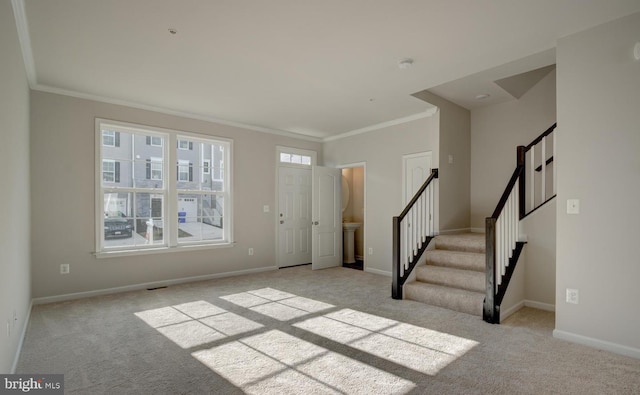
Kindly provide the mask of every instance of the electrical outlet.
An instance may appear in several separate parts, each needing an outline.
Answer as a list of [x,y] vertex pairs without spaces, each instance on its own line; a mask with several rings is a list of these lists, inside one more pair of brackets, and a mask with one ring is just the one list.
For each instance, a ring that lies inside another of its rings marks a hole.
[[566,291],[566,302],[569,303],[574,304],[578,304],[579,302],[579,291],[576,289],[571,289],[567,288]]
[[567,214],[579,214],[580,212],[580,203],[579,199],[568,199],[567,202]]
[[10,337],[11,335],[11,329],[10,320],[7,320],[6,324],[7,332],[7,337]]
[[269,213],[270,211],[270,206],[268,205],[264,205],[263,208],[263,212],[265,213]]
[[249,248],[248,251],[248,255],[250,256],[254,255],[254,250],[253,248]]
[[368,249],[368,255],[373,255],[373,249],[374,248],[370,247]]
[[60,274],[69,274],[70,272],[70,265],[68,264],[61,264],[60,267]]

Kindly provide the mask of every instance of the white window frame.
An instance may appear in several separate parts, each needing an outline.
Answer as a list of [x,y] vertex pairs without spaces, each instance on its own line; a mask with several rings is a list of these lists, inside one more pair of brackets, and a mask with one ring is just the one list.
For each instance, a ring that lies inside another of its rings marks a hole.
[[[164,177],[164,172],[162,164],[162,158],[152,157],[150,159],[150,179],[153,180],[162,181]],[[159,172],[159,177],[154,177],[154,171],[157,175]]]
[[[153,146],[162,147],[163,145],[162,141],[161,136],[151,136],[150,141],[150,145]],[[160,142],[157,142],[158,141]]]
[[[116,137],[116,132],[114,131],[106,130],[102,132],[102,144],[107,147],[115,147]],[[111,144],[105,143],[105,137],[112,139],[112,143]]]
[[[179,161],[178,159],[178,181],[181,182],[189,182],[189,173],[190,161],[188,160],[184,160],[180,159]],[[186,175],[186,179],[182,177]]]
[[[113,175],[112,179],[114,180],[110,181],[105,181],[108,182],[115,183],[116,168],[115,164],[116,160],[108,159],[103,159],[102,162],[102,176],[101,180],[104,180],[104,177],[105,173],[110,173]],[[105,163],[108,163],[113,165],[113,171],[106,171],[104,167]]]
[[[183,150],[189,150],[189,141],[187,140],[179,139],[177,144],[178,148],[178,149]],[[186,143],[186,146],[183,147],[183,143]]]
[[[276,160],[277,166],[283,166],[303,168],[310,168],[316,165],[317,157],[317,153],[314,151],[296,148],[281,146],[276,146]],[[310,163],[308,164],[297,163],[289,161],[281,161],[281,155],[284,154],[297,155],[310,158]]]
[[[96,197],[95,201],[96,247],[95,254],[98,258],[122,256],[216,248],[233,246],[233,210],[232,203],[233,199],[232,166],[233,141],[229,139],[193,133],[188,133],[174,130],[96,118],[95,124],[96,136],[101,136],[102,130],[106,129],[139,135],[153,136],[151,140],[153,146],[153,137],[159,138],[163,149],[162,174],[166,176],[160,188],[144,188],[113,186],[103,186],[103,172],[102,163],[103,159],[102,138],[96,138],[96,164],[95,179]],[[177,147],[178,138],[187,138],[192,141],[196,141],[210,144],[219,144],[225,147],[224,158],[227,163],[225,167],[224,190],[220,192],[202,191],[197,193],[223,196],[224,202],[222,217],[224,221],[222,238],[215,240],[205,240],[194,242],[179,242],[178,235],[178,194],[183,193],[193,193],[191,190],[184,191],[177,188],[177,148],[172,150],[167,147]],[[104,193],[126,193],[129,192],[149,193],[155,196],[162,196],[164,203],[162,209],[164,237],[164,244],[155,244],[105,248],[104,237]]]

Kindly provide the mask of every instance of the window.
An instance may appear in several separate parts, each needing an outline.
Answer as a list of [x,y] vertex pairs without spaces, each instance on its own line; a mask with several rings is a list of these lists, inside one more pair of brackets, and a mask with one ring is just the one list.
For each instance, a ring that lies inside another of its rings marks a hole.
[[280,155],[280,163],[287,163],[303,165],[311,166],[312,161],[311,156],[295,154],[291,153],[281,152]]
[[119,133],[114,131],[113,131],[106,130],[102,132],[102,138],[103,144],[104,146],[113,147],[119,146]]
[[147,163],[146,178],[153,180],[162,180],[163,178],[162,158],[152,157],[149,159],[147,159]]
[[[185,246],[229,245],[232,241],[231,223],[231,196],[230,185],[231,141],[202,135],[189,134],[163,129],[96,119],[96,133],[99,137],[96,149],[98,168],[96,182],[96,250],[99,256],[103,254],[149,251],[157,252]],[[211,174],[220,171],[220,179],[212,180]]]
[[302,149],[285,147],[277,146],[277,155],[278,165],[281,165],[293,167],[307,167],[315,165],[316,161],[316,152]]
[[163,143],[163,139],[161,137],[157,136],[146,136],[146,144],[149,145],[155,146],[162,147]]
[[192,181],[192,166],[188,160],[179,160],[178,171],[178,181]]
[[[113,160],[103,160],[102,165],[102,176],[103,182],[108,183],[115,183],[117,178],[119,178],[119,165],[116,172],[116,166],[120,163]],[[118,175],[118,177],[115,176]]]

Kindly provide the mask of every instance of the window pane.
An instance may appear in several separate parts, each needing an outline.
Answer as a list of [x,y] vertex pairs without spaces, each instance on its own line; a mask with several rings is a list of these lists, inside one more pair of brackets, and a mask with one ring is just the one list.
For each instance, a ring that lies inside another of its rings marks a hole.
[[290,163],[291,161],[291,155],[287,153],[280,153],[280,162],[286,163]]
[[292,156],[291,154],[291,163],[301,164],[302,163],[302,159],[300,155],[293,154]]
[[190,194],[180,194],[178,197],[178,220],[179,230],[178,234],[179,242],[187,242],[209,240],[218,240],[223,238],[223,210],[222,197],[214,195]]
[[144,193],[136,193],[136,225],[139,233],[143,238],[145,244],[164,244],[164,231],[165,223],[163,214],[164,212],[164,195]]
[[105,248],[134,246],[138,240],[136,233],[134,212],[132,203],[133,198],[131,193],[105,193],[104,196],[103,214],[104,244]]
[[311,165],[311,157],[309,156],[302,156],[302,161],[301,163],[305,165]]
[[103,145],[106,146],[115,146],[115,132],[113,131],[103,130],[102,133]]

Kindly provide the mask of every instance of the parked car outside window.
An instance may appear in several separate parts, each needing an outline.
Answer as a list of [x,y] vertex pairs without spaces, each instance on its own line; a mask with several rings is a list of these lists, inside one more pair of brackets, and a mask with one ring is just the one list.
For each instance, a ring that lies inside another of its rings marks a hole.
[[104,226],[104,235],[105,239],[110,238],[131,238],[133,233],[134,228],[132,219],[127,219],[125,214],[120,211],[116,212],[105,213]]

